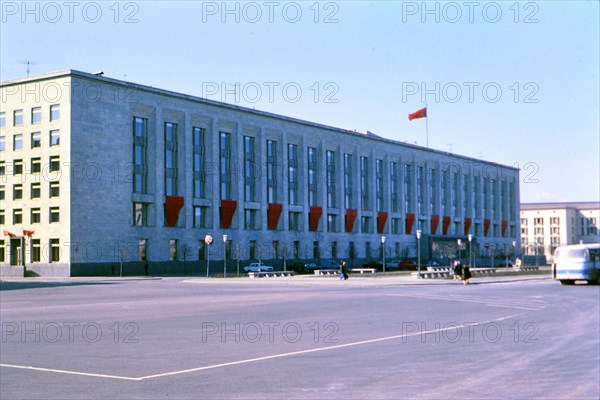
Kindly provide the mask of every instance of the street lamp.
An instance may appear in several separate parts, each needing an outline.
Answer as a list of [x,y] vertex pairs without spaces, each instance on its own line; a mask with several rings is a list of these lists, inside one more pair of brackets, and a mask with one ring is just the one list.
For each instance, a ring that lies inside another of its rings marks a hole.
[[421,278],[421,259],[420,242],[422,231],[417,229],[416,234],[418,245],[418,278]]
[[210,244],[212,243],[213,239],[211,235],[209,234],[207,234],[204,239],[205,242],[207,246],[207,272],[206,276],[207,278],[209,277],[210,263]]
[[462,239],[457,239],[458,251],[458,257],[459,263],[461,260],[461,255],[462,243]]
[[226,250],[227,234],[223,234],[222,237],[224,245],[223,246],[223,251],[224,269],[224,279],[226,276]]
[[385,241],[386,237],[385,236],[381,236],[382,250],[382,260],[383,270],[384,274],[386,272],[385,261]]
[[472,234],[468,234],[469,246],[469,267],[472,268],[473,268],[472,261],[472,242],[473,236]]

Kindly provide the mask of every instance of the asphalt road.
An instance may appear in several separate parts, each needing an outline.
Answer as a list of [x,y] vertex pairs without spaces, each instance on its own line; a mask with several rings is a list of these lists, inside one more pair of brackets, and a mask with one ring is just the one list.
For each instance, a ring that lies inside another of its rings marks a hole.
[[2,327],[0,358],[0,398],[5,399],[187,399],[227,399],[231,398],[280,399],[364,398],[420,399],[600,399],[599,287],[580,285],[566,287],[541,276],[532,280],[481,278],[468,285],[450,281],[420,284],[407,280],[356,278],[345,282],[332,278],[292,278],[256,279],[180,279],[46,282],[35,283],[7,282],[0,283],[0,320]]

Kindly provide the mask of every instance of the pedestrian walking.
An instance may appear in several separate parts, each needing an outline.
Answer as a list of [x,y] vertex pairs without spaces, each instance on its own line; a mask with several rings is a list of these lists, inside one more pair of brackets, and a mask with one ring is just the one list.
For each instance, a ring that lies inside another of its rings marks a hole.
[[460,280],[462,277],[462,266],[460,262],[460,260],[455,260],[453,264],[453,280]]
[[467,263],[462,269],[462,276],[463,284],[468,284],[470,279],[472,275],[471,274],[470,267]]
[[340,264],[341,273],[340,276],[340,280],[347,280],[348,278],[348,271],[347,267],[346,262],[342,260]]

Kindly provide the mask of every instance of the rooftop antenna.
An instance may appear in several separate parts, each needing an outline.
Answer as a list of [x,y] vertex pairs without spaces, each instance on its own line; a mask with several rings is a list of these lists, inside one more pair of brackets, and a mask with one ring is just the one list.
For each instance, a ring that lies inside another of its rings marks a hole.
[[447,144],[449,147],[449,152],[452,153],[452,147],[454,143],[447,143]]
[[24,64],[26,64],[26,72],[28,78],[30,75],[30,65],[36,65],[37,63],[38,62],[27,60],[26,61],[22,61],[19,63]]

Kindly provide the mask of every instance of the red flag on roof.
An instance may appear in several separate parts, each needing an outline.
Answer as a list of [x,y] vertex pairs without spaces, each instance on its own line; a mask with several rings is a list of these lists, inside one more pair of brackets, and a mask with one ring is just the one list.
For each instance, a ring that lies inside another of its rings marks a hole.
[[410,120],[427,117],[427,109],[426,107],[424,108],[419,110],[408,115],[409,122]]

